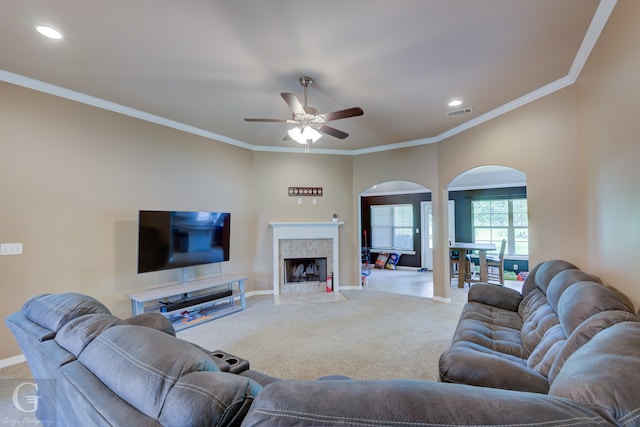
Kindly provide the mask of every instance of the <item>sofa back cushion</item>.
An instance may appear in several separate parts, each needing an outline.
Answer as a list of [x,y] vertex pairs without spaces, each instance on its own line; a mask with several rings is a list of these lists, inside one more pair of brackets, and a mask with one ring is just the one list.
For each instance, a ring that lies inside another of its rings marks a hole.
[[[620,293],[597,282],[582,281],[571,284],[573,280],[589,277],[590,275],[576,271],[565,270],[554,277],[547,290],[548,308],[556,310],[559,323],[548,329],[527,360],[527,366],[543,375],[548,377],[552,367],[566,345],[567,339],[582,323],[599,313],[607,313],[613,311],[627,311],[633,315],[633,308],[629,306],[628,299]],[[563,358],[569,357],[565,350]],[[611,324],[615,323],[613,315]]]
[[549,384],[552,384],[562,368],[567,359],[578,349],[588,342],[598,333],[608,328],[617,323],[633,321],[640,322],[640,318],[631,312],[625,311],[614,310],[612,311],[604,311],[596,314],[580,324],[568,337],[557,355],[547,376]]
[[557,341],[560,337],[557,330],[547,334],[550,329],[559,323],[557,312],[557,300],[567,287],[579,280],[584,280],[593,276],[580,271],[572,264],[562,260],[550,260],[539,264],[535,267],[523,285],[523,298],[518,308],[518,312],[522,318],[523,324],[521,331],[521,339],[523,346],[530,355],[536,351],[535,357],[529,360],[529,368],[534,369],[554,343],[548,341],[540,348],[540,344],[546,334],[549,340]]
[[53,332],[45,339],[51,339],[59,329],[71,320],[82,315],[96,313],[111,314],[109,310],[101,303],[97,300],[89,296],[76,293],[63,293],[59,294],[43,294],[32,298],[25,303],[22,308],[22,312],[27,319]]
[[567,269],[556,274],[549,283],[546,294],[548,301],[556,313],[558,312],[558,303],[562,295],[567,288],[572,285],[579,282],[588,281],[599,283],[601,283],[600,279],[593,275],[587,273],[581,270],[571,269]]
[[550,260],[542,262],[534,267],[523,284],[522,293],[525,296],[535,289],[539,289],[546,294],[547,287],[553,277],[560,272],[569,269],[577,269],[576,266],[566,261],[557,259],[555,260]]
[[591,408],[616,425],[635,425],[640,409],[640,395],[637,391],[637,386],[640,382],[640,322],[622,322],[614,325],[598,333],[587,343],[573,353],[566,361],[549,390],[549,395],[564,397]]
[[626,297],[611,288],[607,287],[595,282],[578,282],[567,288],[558,301],[558,315],[562,326],[567,337],[584,321],[595,314],[606,311],[615,310],[628,311],[633,313],[633,306],[630,307]]
[[[193,402],[183,399],[182,407],[191,405],[205,394],[213,408],[228,417],[234,415],[228,411],[240,410],[243,399],[253,399],[244,393],[248,390],[254,391],[261,387],[247,378],[233,376],[237,379],[234,390],[217,390],[214,383],[206,386],[190,383],[183,378],[191,372],[204,371],[219,373],[217,365],[210,356],[191,344],[155,329],[132,325],[116,325],[105,330],[91,341],[79,355],[78,360],[112,391],[123,400],[147,416],[158,419],[167,397],[175,387],[175,392],[182,390],[183,395],[189,391],[193,394]],[[184,417],[188,411],[184,411],[179,414]]]
[[77,358],[87,345],[92,342],[95,338],[107,329],[116,325],[124,325],[128,323],[116,317],[109,314],[91,314],[78,317],[70,321],[61,328],[55,338],[55,341],[63,348],[70,352]]

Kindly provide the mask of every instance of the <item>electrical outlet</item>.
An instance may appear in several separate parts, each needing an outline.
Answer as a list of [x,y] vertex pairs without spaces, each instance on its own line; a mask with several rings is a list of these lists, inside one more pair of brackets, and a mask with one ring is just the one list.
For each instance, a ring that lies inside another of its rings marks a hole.
[[21,243],[2,243],[4,244],[0,244],[0,255],[18,255],[23,253],[23,244]]
[[513,268],[515,272],[516,271],[518,270],[518,266],[517,264],[513,264]]

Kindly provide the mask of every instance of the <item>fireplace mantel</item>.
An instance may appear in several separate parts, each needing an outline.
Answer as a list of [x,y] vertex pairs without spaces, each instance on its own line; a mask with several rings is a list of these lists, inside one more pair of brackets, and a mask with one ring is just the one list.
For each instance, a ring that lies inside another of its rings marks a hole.
[[339,245],[339,227],[344,222],[334,221],[329,222],[270,222],[269,224],[273,231],[273,285],[274,295],[279,295],[280,291],[280,254],[279,244],[280,240],[297,239],[332,239],[332,248],[333,270],[334,275],[333,282],[334,291],[339,291],[339,255],[338,251]]

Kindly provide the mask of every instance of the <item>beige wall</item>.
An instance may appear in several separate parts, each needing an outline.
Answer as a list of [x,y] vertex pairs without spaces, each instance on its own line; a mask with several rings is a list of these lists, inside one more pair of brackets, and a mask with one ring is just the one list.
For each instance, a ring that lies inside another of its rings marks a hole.
[[[353,220],[352,185],[353,161],[351,156],[322,155],[318,154],[292,154],[265,152],[255,152],[254,185],[258,209],[256,233],[258,243],[254,268],[257,290],[272,290],[272,232],[268,222],[308,221],[313,222],[331,221],[331,217],[335,212],[344,224],[339,228],[340,278],[341,285],[353,285],[359,283],[352,281],[356,274],[357,265],[354,255],[358,248],[354,246],[353,234],[357,227]],[[298,198],[288,196],[288,187],[323,187],[323,197],[316,197],[316,205],[311,197],[301,197],[302,204],[298,204]]]
[[[0,300],[0,317],[5,318],[31,296],[45,292],[79,291],[101,298],[117,316],[129,316],[130,308],[124,292],[178,280],[178,272],[135,274],[137,209],[229,210],[232,214],[231,262],[223,264],[223,272],[250,274],[249,290],[271,290],[271,221],[327,221],[334,212],[346,223],[340,230],[341,280],[344,285],[358,284],[359,242],[358,194],[373,184],[394,180],[413,181],[433,190],[436,249],[434,259],[435,296],[448,297],[446,259],[446,185],[461,172],[486,163],[515,167],[526,172],[530,213],[530,242],[531,264],[550,258],[565,258],[624,291],[640,307],[640,292],[634,268],[640,234],[637,214],[640,210],[640,150],[636,102],[640,89],[636,77],[640,69],[640,53],[634,44],[640,31],[633,18],[640,15],[640,1],[620,0],[577,84],[560,91],[437,144],[356,156],[334,156],[253,152],[0,82],[0,242],[24,242],[24,256],[0,256],[0,281],[5,296]],[[288,186],[322,186],[326,194],[314,205],[306,198],[301,206],[286,191]],[[0,328],[0,360],[21,353],[5,325]],[[195,271],[200,276],[217,273],[214,267]]]
[[477,166],[488,164],[502,165],[516,168],[527,174],[527,192],[529,211],[529,238],[530,266],[546,259],[560,257],[581,266],[585,266],[586,254],[584,232],[585,216],[583,194],[584,171],[577,136],[577,124],[575,108],[575,87],[569,87],[456,136],[440,144],[439,172],[441,182],[448,183],[460,173]]
[[[18,310],[27,299],[40,293],[73,291],[87,293],[103,301],[116,315],[127,317],[132,313],[125,292],[171,282],[181,278],[176,271],[136,275],[137,243],[137,213],[139,209],[196,210],[224,210],[232,213],[231,261],[223,264],[223,273],[246,273],[252,271],[256,242],[256,206],[253,175],[253,152],[15,86],[0,82],[0,242],[23,242],[24,255],[0,257],[0,279],[3,295],[0,299],[0,319]],[[20,354],[20,350],[3,322],[0,328],[0,359]],[[201,277],[219,272],[216,268],[207,267],[194,272]]]
[[640,120],[638,104],[640,97],[640,51],[637,47],[637,42],[640,38],[640,28],[637,24],[637,19],[640,15],[640,2],[633,0],[619,0],[608,23],[578,81],[578,105],[580,137],[586,157],[586,168],[589,172],[586,181],[588,253],[588,269],[599,275],[605,282],[620,289],[632,298],[640,309],[640,282],[638,278],[638,256],[640,252],[640,140],[639,124]]
[[584,174],[577,135],[577,126],[575,102],[575,88],[569,87],[439,143],[406,149],[359,156],[354,161],[354,189],[356,193],[374,184],[392,180],[404,180],[422,184],[433,191],[434,220],[436,227],[434,234],[434,266],[441,266],[434,269],[434,295],[444,298],[449,297],[448,262],[447,253],[448,249],[446,216],[447,184],[458,175],[477,166],[488,165],[502,165],[516,168],[526,173],[529,205],[530,265],[552,258],[562,258],[582,266],[586,264],[586,239],[584,235],[585,216],[584,187]]
[[[391,181],[405,181],[419,184],[433,191],[441,186],[438,182],[438,144],[430,144],[421,146],[381,152],[357,156],[354,160],[353,189],[352,203],[354,204],[354,223],[359,224],[359,206],[361,193],[374,185]],[[442,216],[438,215],[439,201],[433,199],[433,220],[435,224],[447,215]],[[434,269],[434,282],[444,283],[443,269]],[[442,255],[439,251],[434,251],[434,265],[443,265]],[[448,297],[448,291],[441,290],[439,296]],[[354,244],[359,248],[360,234],[355,239]],[[437,233],[434,231],[434,241],[438,239]],[[448,275],[448,264],[446,269]]]

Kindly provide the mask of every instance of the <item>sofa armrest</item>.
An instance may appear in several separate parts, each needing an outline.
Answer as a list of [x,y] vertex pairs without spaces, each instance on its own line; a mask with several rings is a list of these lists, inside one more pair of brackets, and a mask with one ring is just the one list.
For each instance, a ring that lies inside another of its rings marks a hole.
[[518,311],[518,307],[523,298],[521,294],[516,290],[496,285],[482,283],[478,283],[470,287],[468,295],[468,302],[477,302],[512,311]]
[[353,380],[311,381],[281,380],[268,385],[258,394],[243,422],[242,426],[273,425],[315,425],[370,425],[374,426],[403,425],[435,425],[442,426],[465,425],[512,425],[516,419],[521,426],[528,423],[549,426],[572,425],[595,425],[603,422],[602,418],[591,409],[577,404],[567,399],[538,394],[417,380]]

